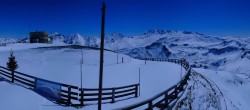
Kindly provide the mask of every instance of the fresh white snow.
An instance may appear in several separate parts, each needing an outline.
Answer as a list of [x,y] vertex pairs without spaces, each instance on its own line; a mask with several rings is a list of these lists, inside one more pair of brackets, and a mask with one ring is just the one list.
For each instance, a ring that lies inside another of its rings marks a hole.
[[221,91],[222,92],[229,110],[248,110],[250,107],[250,87],[250,80],[248,80],[244,78],[242,78],[232,73],[227,72],[223,71],[216,71],[201,69],[195,69],[196,71],[200,73],[206,77],[214,83],[215,86],[216,84]]
[[[123,54],[119,54],[119,64],[117,64],[116,53],[105,51],[104,68],[104,74],[103,87],[116,87],[139,83],[138,82],[139,76],[139,67],[141,70],[141,93],[139,97],[117,102],[113,104],[103,104],[103,108],[108,110],[126,106],[152,97],[158,93],[165,90],[176,83],[180,80],[180,72],[181,68],[180,65],[164,62],[151,62],[147,61],[147,64],[143,61],[137,60]],[[30,49],[28,48],[39,47],[37,43],[33,46],[31,43],[24,47],[22,43],[22,48],[18,49],[14,49],[14,54],[19,65],[18,71],[38,77],[53,81],[74,85],[80,87],[80,69],[81,49],[71,49],[67,48],[59,49],[48,48],[36,49]],[[19,106],[26,110],[31,110],[38,109],[43,110],[76,109],[71,107],[61,107],[54,104],[50,102],[46,99],[31,91],[21,87],[3,82],[1,82],[0,89],[1,91],[0,98],[1,96],[0,103],[1,108],[11,110],[17,110]],[[89,50],[83,49],[83,87],[92,88],[98,88],[99,68],[99,51],[95,50]],[[5,67],[7,60],[8,62],[9,51],[2,49],[4,50],[0,50],[1,54],[0,59],[1,60],[0,65]],[[92,105],[81,108],[88,110],[97,109],[97,105]],[[7,47],[10,49],[21,44],[14,44],[12,47]],[[17,106],[8,107],[12,104],[17,104]],[[14,102],[10,100],[18,98],[19,99]],[[185,75],[185,71],[182,67],[183,76]],[[121,63],[122,56],[124,60],[124,63]]]
[[[104,71],[104,87],[115,87],[138,83],[138,76],[139,66],[141,69],[141,97],[118,102],[114,104],[103,104],[104,109],[112,109],[121,107],[135,103],[151,97],[160,92],[166,89],[177,82],[180,78],[180,66],[175,64],[163,62],[148,62],[145,66],[144,61],[137,60],[123,54],[141,58],[166,58],[175,59],[186,58],[191,65],[194,64],[198,67],[203,67],[207,65],[208,69],[194,69],[205,77],[198,76],[194,76],[189,83],[189,88],[182,97],[187,98],[186,105],[191,102],[192,109],[211,109],[245,110],[249,109],[250,68],[247,67],[250,62],[250,38],[222,37],[214,37],[192,32],[180,31],[159,30],[153,29],[141,35],[127,36],[116,33],[105,38],[105,48],[119,52],[119,64],[116,64],[116,53],[109,52],[105,52]],[[73,45],[80,45],[98,47],[100,44],[100,37],[83,37],[77,34],[72,36],[66,37],[60,33],[56,33],[50,37],[56,38],[54,44],[31,44],[27,43],[23,44],[19,43],[14,44],[10,43],[5,47],[0,47],[0,65],[5,66],[11,49],[14,50],[17,61],[20,66],[19,71],[49,80],[80,86],[80,67],[81,51],[78,49],[71,49],[67,48],[61,49],[30,49],[32,48],[41,47]],[[7,99],[14,99],[17,97],[22,97],[22,94],[29,95],[27,99],[30,103],[21,103],[25,109],[33,110],[38,108],[44,110],[76,109],[71,107],[63,107],[57,106],[31,91],[18,86],[14,86],[1,81],[0,86],[0,98]],[[98,88],[99,60],[99,52],[95,50],[84,50],[83,69],[83,86]],[[4,108],[11,104],[11,101],[0,99],[0,106]],[[85,107],[82,109],[97,109],[95,105]],[[0,39],[1,43],[9,42],[8,39]],[[123,56],[125,63],[120,63]],[[30,105],[33,102],[38,103],[38,107],[36,104]],[[12,95],[8,95],[8,93],[16,93]],[[3,92],[2,88],[6,91],[11,92]],[[10,40],[16,42],[19,40]],[[171,52],[169,55],[165,54]],[[19,107],[12,107],[14,109]]]

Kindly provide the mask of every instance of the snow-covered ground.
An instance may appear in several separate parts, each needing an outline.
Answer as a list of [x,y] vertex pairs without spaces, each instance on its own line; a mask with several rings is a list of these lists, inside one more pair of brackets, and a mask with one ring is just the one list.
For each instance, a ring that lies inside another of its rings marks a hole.
[[[157,29],[151,29],[144,33],[130,36],[123,34],[118,33],[114,33],[110,35],[106,35],[105,40],[105,48],[108,49],[129,55],[130,56],[140,58],[167,58],[174,59],[187,58],[188,62],[192,65],[198,67],[207,68],[215,70],[225,71],[237,74],[241,74],[245,76],[250,78],[250,69],[245,67],[245,64],[250,64],[250,38],[246,37],[242,38],[236,37],[211,36],[202,34],[196,32],[182,31],[177,31]],[[86,37],[88,36],[82,36],[78,34],[68,36],[58,33],[53,33],[48,36],[53,38],[55,44],[51,45],[63,45],[67,44],[89,46],[96,47],[100,47],[100,37],[96,36]],[[7,42],[28,42],[29,38],[21,40],[9,39],[4,38],[0,39],[0,43],[7,43],[7,47],[12,45]],[[5,48],[0,47],[0,50]]]
[[[132,104],[152,97],[158,93],[165,90],[176,83],[180,80],[180,72],[181,68],[179,65],[165,62],[149,62],[145,63],[144,61],[137,60],[125,55],[119,54],[119,64],[117,64],[116,53],[105,51],[104,68],[104,87],[116,87],[139,83],[138,82],[139,76],[139,67],[141,70],[141,93],[139,97],[130,99],[123,101],[117,102],[113,104],[103,104],[103,109],[114,109]],[[42,46],[50,46],[52,45],[40,44],[34,44],[36,45],[28,44],[14,44],[12,45],[0,50],[0,66],[6,66],[8,59],[10,49],[14,49],[14,54],[19,65],[18,71],[38,77],[53,81],[69,84],[73,85],[80,86],[80,69],[81,49],[75,49],[65,48],[59,49],[51,48],[29,49]],[[63,107],[56,105],[39,95],[30,90],[21,87],[16,85],[12,85],[5,82],[0,82],[0,105],[1,109],[6,110],[14,110],[18,109],[33,110],[49,110],[76,109],[71,107]],[[83,87],[92,88],[98,88],[99,64],[99,51],[86,49],[83,49]],[[81,108],[88,110],[97,109],[97,105],[92,105]],[[124,63],[121,63],[122,56],[124,60]],[[185,71],[182,69],[183,75],[184,76]]]
[[249,96],[250,90],[250,80],[238,76],[232,73],[227,72],[223,71],[216,71],[204,69],[193,69],[198,73],[193,73],[193,75],[189,84],[188,90],[186,95],[180,108],[183,109],[193,109],[198,110],[202,109],[211,110],[248,110],[250,107],[250,94]]
[[233,110],[248,110],[250,107],[250,80],[248,79],[243,78],[236,75],[235,74],[223,71],[216,71],[200,69],[196,69],[197,71],[203,75],[215,85],[219,88],[223,95],[224,100],[225,99],[228,109]]
[[[180,78],[180,66],[171,63],[155,62],[149,62],[145,65],[143,61],[140,61],[127,56],[126,55],[139,58],[166,58],[175,59],[186,58],[189,63],[195,67],[208,69],[195,69],[199,74],[193,77],[189,84],[187,94],[182,96],[186,98],[186,108],[190,107],[197,110],[202,109],[234,110],[236,109],[245,110],[249,109],[250,68],[248,68],[250,61],[250,38],[222,37],[209,36],[194,32],[180,31],[160,30],[154,29],[140,35],[128,36],[116,33],[105,38],[105,48],[122,53],[127,55],[119,54],[119,61],[124,57],[124,63],[116,64],[116,53],[109,52],[105,52],[104,87],[114,87],[127,85],[137,83],[139,67],[141,68],[142,76],[141,91],[145,92],[140,97],[112,104],[108,104],[102,105],[107,109],[117,108],[128,105],[132,103],[140,101],[152,96],[167,88]],[[88,37],[77,35],[67,37],[58,33],[50,36],[56,39],[55,44],[9,44],[5,47],[0,47],[0,65],[5,66],[8,59],[9,52],[12,48],[20,66],[19,71],[54,81],[66,83],[78,86],[80,85],[80,65],[81,51],[78,49],[31,49],[29,48],[69,45],[71,44],[98,47],[100,46],[100,37]],[[92,50],[84,50],[83,79],[83,87],[97,87],[98,83],[99,59],[99,52]],[[42,101],[38,99],[41,109],[74,109],[72,108],[63,108],[43,105],[54,105],[42,98]],[[8,88],[10,85],[3,82],[0,87],[0,94],[2,90],[1,87]],[[86,107],[83,109],[96,109],[96,105]],[[1,97],[7,98],[6,92],[3,93]],[[0,42],[8,42],[8,39],[3,39]],[[10,104],[10,102],[6,102],[0,106]],[[15,92],[20,90],[14,90],[16,86],[11,86]],[[41,96],[35,95],[29,97],[39,97]]]

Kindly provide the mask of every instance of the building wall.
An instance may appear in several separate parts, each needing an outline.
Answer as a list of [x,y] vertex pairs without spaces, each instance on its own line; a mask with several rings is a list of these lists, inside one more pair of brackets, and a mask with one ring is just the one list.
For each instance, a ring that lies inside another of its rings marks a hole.
[[48,33],[46,32],[30,32],[30,43],[48,43],[49,41],[48,37]]

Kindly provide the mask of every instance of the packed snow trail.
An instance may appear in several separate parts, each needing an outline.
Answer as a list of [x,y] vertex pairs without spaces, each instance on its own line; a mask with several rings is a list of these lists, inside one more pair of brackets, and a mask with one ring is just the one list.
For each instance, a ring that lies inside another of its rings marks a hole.
[[186,108],[191,109],[199,109],[218,110],[227,110],[227,106],[223,95],[219,89],[211,82],[202,75],[198,73],[193,71],[192,74],[191,82],[188,88],[188,92],[186,98],[181,102],[184,103],[181,107],[178,108],[182,109]]
[[203,79],[205,80],[206,80],[206,81],[209,85],[211,89],[212,89],[215,94],[216,92],[215,91],[217,90],[217,95],[218,93],[219,92],[221,96],[219,97],[223,98],[223,101],[225,106],[225,110],[227,110],[227,106],[225,98],[222,92],[216,84],[210,79],[206,77],[201,74],[199,74],[199,73],[194,71],[193,74],[201,76],[199,77]]
[[[249,108],[249,99],[250,95],[247,94],[250,92],[249,85],[250,85],[249,80],[242,78],[239,77],[233,74],[225,72],[219,72],[210,70],[202,69],[196,69],[193,73],[193,77],[191,79],[191,83],[190,83],[188,88],[188,92],[185,98],[184,97],[182,101],[180,101],[178,109],[196,109],[217,110],[248,110]],[[194,72],[197,71],[199,72]]]
[[249,102],[250,104],[250,87],[250,80],[244,77],[240,77],[236,74],[223,71],[216,71],[201,69],[196,69],[198,72],[210,79],[218,86],[223,93],[229,110],[248,110],[250,107]]

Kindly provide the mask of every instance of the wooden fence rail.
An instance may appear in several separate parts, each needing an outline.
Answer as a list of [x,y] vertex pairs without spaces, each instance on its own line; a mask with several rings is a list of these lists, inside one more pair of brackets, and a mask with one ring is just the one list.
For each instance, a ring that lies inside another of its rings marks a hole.
[[[179,64],[184,67],[187,71],[186,76],[176,84],[164,91],[147,100],[144,101],[127,107],[121,108],[119,108],[124,110],[137,108],[147,105],[146,110],[151,110],[156,107],[162,109],[169,108],[173,107],[177,100],[180,93],[184,91],[184,86],[186,85],[188,80],[191,73],[191,68],[189,64],[189,63],[182,59],[183,60],[173,59],[163,59],[152,58],[148,59],[144,59],[142,60],[153,61],[158,61],[171,62]],[[61,85],[61,99],[57,104],[69,106],[75,106],[79,107],[86,105],[86,103],[96,101],[98,100],[98,89],[96,88],[78,88],[80,87],[60,83]],[[122,86],[124,87],[108,88],[103,88],[102,95],[103,95],[102,100],[109,100],[110,103],[114,103],[121,98],[136,97],[138,97],[138,90],[139,84],[132,84],[134,85]],[[0,74],[2,78],[9,82],[20,84],[20,85],[30,89],[35,90],[36,86],[35,82],[37,78],[33,76],[29,75],[16,71],[12,72],[10,69],[0,66]]]
[[14,71],[13,73],[10,69],[0,66],[0,74],[4,76],[3,78],[5,78],[5,80],[6,80],[13,83],[15,82],[27,88],[34,89],[35,89],[35,81],[36,77],[31,76],[20,72]]
[[[87,103],[95,101],[98,101],[98,88],[80,88],[76,86],[61,83],[57,83],[61,85],[61,90],[60,97],[61,95],[60,101],[54,102],[60,105],[67,106],[81,107],[87,105]],[[124,100],[129,98],[138,97],[138,92],[139,92],[138,88],[139,84],[134,84],[132,85],[125,86],[119,87],[107,88],[103,88],[102,95],[103,95],[102,100],[110,100],[109,103],[114,103],[121,99]],[[36,81],[38,78],[33,76],[16,71],[11,71],[10,69],[0,66],[0,77],[4,78],[4,80],[10,83],[15,83],[32,90],[35,92],[36,88]]]
[[[189,63],[182,59],[183,60],[171,59],[161,59],[152,58],[148,59],[144,59],[142,60],[152,61],[156,61],[173,62],[179,64],[184,67],[187,71],[185,76],[176,84],[172,86],[166,90],[162,92],[147,100],[121,108],[118,109],[121,110],[125,110],[138,109],[153,110],[154,107],[161,109],[159,110],[169,109],[173,108],[175,104],[177,101],[184,92],[183,91],[185,90],[184,87],[189,79],[189,77],[191,73],[191,68],[189,64]],[[183,93],[181,94],[179,93]],[[142,108],[143,107],[145,108]]]
[[[132,85],[126,86],[114,88],[104,88],[102,94],[103,95],[102,100],[111,100],[108,102],[112,103],[115,103],[117,99],[121,99],[120,98],[129,96],[132,97],[138,97],[138,88],[139,84],[134,84]],[[83,101],[83,102],[90,101],[98,101],[98,89],[88,88],[82,88],[84,89],[79,89],[81,92],[82,93],[78,95],[81,97],[79,100],[80,101],[84,100]]]

